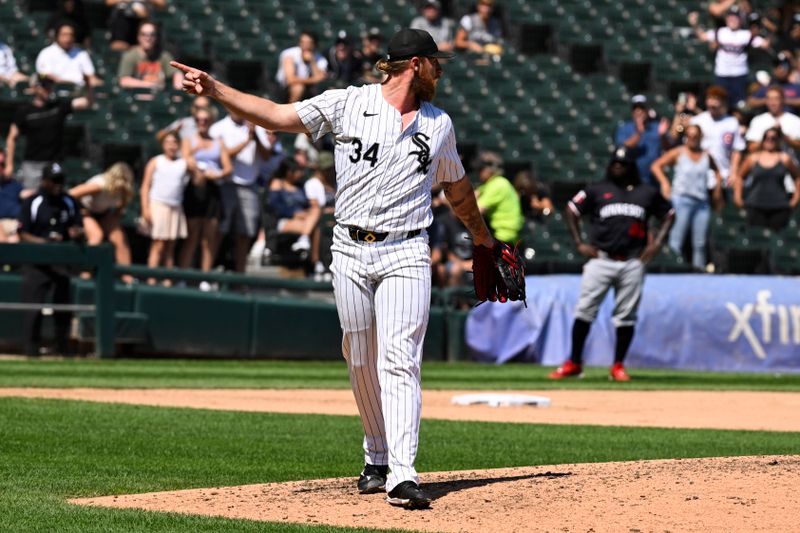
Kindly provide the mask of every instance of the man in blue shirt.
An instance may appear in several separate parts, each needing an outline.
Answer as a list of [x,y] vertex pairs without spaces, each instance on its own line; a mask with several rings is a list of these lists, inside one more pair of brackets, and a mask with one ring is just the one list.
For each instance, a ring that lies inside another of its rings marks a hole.
[[618,127],[614,139],[617,146],[623,145],[631,150],[637,165],[642,183],[654,185],[655,181],[650,171],[650,165],[660,156],[662,147],[661,138],[668,132],[670,122],[663,118],[658,122],[651,119],[647,105],[647,98],[643,95],[636,95],[631,99],[632,109],[632,119]]

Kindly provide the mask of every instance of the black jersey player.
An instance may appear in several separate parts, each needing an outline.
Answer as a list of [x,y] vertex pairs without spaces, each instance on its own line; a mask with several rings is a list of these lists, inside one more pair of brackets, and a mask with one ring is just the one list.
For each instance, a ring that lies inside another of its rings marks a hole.
[[[567,204],[566,220],[579,253],[589,258],[583,269],[580,293],[573,324],[571,357],[549,376],[552,380],[582,375],[582,351],[592,323],[609,289],[614,287],[615,305],[612,318],[616,331],[615,360],[610,372],[610,378],[617,381],[629,381],[623,362],[633,337],[637,310],[640,301],[646,264],[660,251],[673,220],[672,206],[655,187],[641,183],[635,161],[624,146],[616,149],[607,168],[605,180],[588,186],[573,197]],[[580,218],[587,216],[591,222],[589,243],[583,242],[580,230]],[[648,239],[648,220],[652,215],[662,220],[653,240]]]

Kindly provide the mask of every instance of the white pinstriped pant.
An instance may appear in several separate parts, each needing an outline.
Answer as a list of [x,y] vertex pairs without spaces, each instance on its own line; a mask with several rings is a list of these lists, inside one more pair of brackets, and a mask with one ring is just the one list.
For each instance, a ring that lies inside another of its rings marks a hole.
[[431,281],[431,269],[427,233],[408,239],[370,243],[352,241],[345,229],[337,225],[334,232],[332,272],[337,308],[343,332],[342,350],[349,367],[351,385],[365,432],[364,443],[365,463],[390,466],[386,487],[387,492],[402,481],[409,480],[419,483],[414,464],[417,452],[421,411],[420,367],[423,343],[429,316]]

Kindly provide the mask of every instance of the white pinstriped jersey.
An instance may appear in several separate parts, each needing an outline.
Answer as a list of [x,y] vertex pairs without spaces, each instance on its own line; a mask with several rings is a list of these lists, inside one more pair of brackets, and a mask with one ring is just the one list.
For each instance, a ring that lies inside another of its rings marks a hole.
[[428,227],[434,221],[431,209],[431,187],[436,183],[459,181],[466,174],[457,152],[455,136],[451,119],[445,112],[427,102],[423,103],[412,122],[403,131],[400,113],[383,98],[380,84],[327,91],[318,96],[295,104],[295,108],[303,123],[315,139],[330,132],[336,140],[335,159],[337,186],[335,216],[338,223],[380,232],[411,231]]

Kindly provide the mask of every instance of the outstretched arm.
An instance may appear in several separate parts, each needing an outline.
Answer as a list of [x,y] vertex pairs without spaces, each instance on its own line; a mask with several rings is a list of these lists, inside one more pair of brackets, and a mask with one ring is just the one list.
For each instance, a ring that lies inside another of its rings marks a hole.
[[474,244],[493,248],[494,244],[494,239],[486,225],[477,204],[474,190],[469,180],[465,176],[455,182],[449,182],[443,183],[442,187],[446,197],[453,210],[472,236]]
[[297,133],[308,133],[306,129],[292,104],[278,104],[270,100],[241,92],[218,81],[204,71],[177,62],[172,60],[171,66],[183,72],[184,76],[182,83],[183,90],[189,94],[204,95],[215,99],[229,111],[242,116],[247,120],[270,130]]

